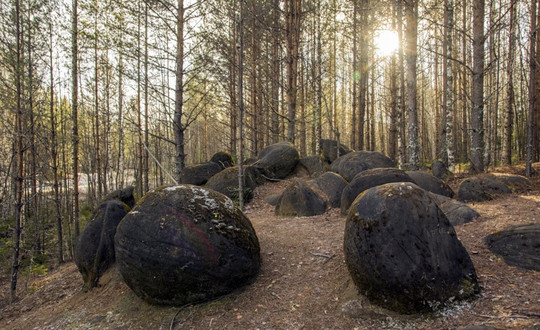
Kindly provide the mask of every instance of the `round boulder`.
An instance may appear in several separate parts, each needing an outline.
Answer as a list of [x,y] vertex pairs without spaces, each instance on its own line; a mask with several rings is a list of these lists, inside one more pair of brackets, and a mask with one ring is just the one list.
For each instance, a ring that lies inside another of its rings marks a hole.
[[413,182],[423,189],[432,193],[452,198],[454,197],[454,193],[450,186],[440,179],[429,173],[424,171],[405,171],[408,176],[412,178]]
[[346,146],[340,143],[339,152],[339,157],[337,152],[338,148],[337,147],[338,144],[336,140],[324,139],[320,139],[320,146],[323,158],[329,163],[331,163],[341,156],[350,153],[352,150]]
[[447,169],[447,167],[444,162],[438,161],[434,161],[432,165],[431,166],[431,170],[434,176],[439,179],[444,180],[452,173]]
[[391,183],[372,188],[360,195],[351,208],[347,219],[344,240],[344,251],[346,263],[354,283],[370,300],[389,309],[408,314],[418,312],[431,311],[433,306],[444,303],[450,299],[464,299],[472,296],[479,291],[477,275],[469,255],[457,237],[453,227],[426,191],[411,183]]
[[369,169],[378,168],[388,168],[395,167],[395,163],[389,158],[379,152],[363,151],[358,151],[356,152],[351,152],[335,160],[331,165],[331,170],[341,175],[346,180],[349,182],[359,173]]
[[279,216],[311,216],[323,214],[327,208],[327,203],[321,192],[319,192],[314,189],[305,182],[299,179],[293,179],[290,185],[286,187],[275,209],[275,214]]
[[113,200],[117,200],[127,205],[130,209],[134,207],[135,203],[134,192],[134,186],[130,186],[123,189],[121,189],[113,191],[106,195],[103,201]]
[[494,195],[503,194],[509,194],[512,192],[505,184],[498,181],[492,176],[484,176],[482,177],[471,177],[464,180],[459,184],[457,197],[459,201],[466,202],[480,202],[494,199]]
[[353,180],[344,188],[341,198],[341,211],[343,215],[347,214],[350,207],[359,194],[368,189],[383,184],[395,182],[413,182],[413,180],[402,170],[395,168],[377,168],[364,171],[355,176]]
[[[217,191],[236,201],[239,201],[239,193],[238,186],[239,182],[238,175],[238,165],[233,167],[230,167],[220,172],[209,179],[205,186],[210,189]],[[263,179],[260,176],[260,172],[254,166],[244,166],[243,189],[243,194],[244,202],[249,202],[253,197],[253,193],[255,189]]]
[[302,158],[299,162],[299,165],[303,166],[312,177],[318,175],[327,171],[329,167],[329,162],[325,161],[323,157],[319,156],[310,156]]
[[207,162],[209,163],[200,164],[192,166],[185,167],[182,171],[180,175],[180,183],[183,184],[204,185],[210,178],[223,170],[222,166],[214,162]]
[[348,184],[346,180],[342,178],[339,174],[332,172],[327,172],[308,182],[311,185],[317,188],[325,194],[328,198],[331,207],[336,208],[340,207],[342,194],[344,189]]
[[234,161],[231,154],[227,152],[218,152],[212,156],[210,162],[216,163],[221,166],[222,170],[223,169],[230,167],[234,165]]
[[126,215],[130,209],[127,205],[117,200],[110,200],[102,203],[96,208],[78,239],[75,246],[74,253],[74,261],[82,275],[85,287],[89,289],[97,286],[100,278],[103,274],[115,261],[114,237],[119,223]]
[[430,192],[430,195],[432,198],[447,217],[453,226],[457,226],[462,224],[471,222],[475,219],[481,215],[466,204],[444,196],[436,194]]
[[190,185],[180,185],[154,189],[145,196],[118,226],[115,242],[118,267],[127,285],[140,297],[149,303],[171,305],[182,305],[202,302],[231,292],[253,281],[259,271],[261,262],[259,243],[255,232],[248,218],[225,196],[212,190]]
[[486,238],[486,242],[490,250],[494,253],[502,256],[507,264],[513,266],[525,269],[540,271],[540,224],[529,224],[525,225],[513,226],[491,235]]
[[270,180],[277,179],[283,179],[293,172],[299,160],[299,154],[294,145],[288,142],[283,142],[271,145],[263,149],[260,153],[257,162],[253,165],[258,168],[265,177]]

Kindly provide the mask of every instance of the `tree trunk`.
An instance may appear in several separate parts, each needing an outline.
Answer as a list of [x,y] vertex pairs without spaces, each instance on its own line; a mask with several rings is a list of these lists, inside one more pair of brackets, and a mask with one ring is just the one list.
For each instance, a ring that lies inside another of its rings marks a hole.
[[281,30],[280,27],[280,6],[279,4],[280,0],[274,0],[273,5],[273,24],[272,47],[272,53],[271,60],[272,64],[271,93],[272,98],[271,101],[271,121],[272,143],[274,144],[279,142],[279,88],[280,66],[279,54]]
[[145,147],[143,153],[143,181],[142,185],[144,194],[149,190],[149,150],[148,152],[149,144],[149,68],[148,35],[149,27],[148,23],[149,13],[148,14],[149,6],[148,1],[145,1],[144,16],[145,21],[144,40],[144,145]]
[[454,82],[453,69],[451,63],[453,52],[454,15],[454,5],[453,0],[445,0],[445,36],[443,50],[444,48],[445,54],[444,63],[443,90],[445,102],[444,105],[446,117],[444,121],[445,127],[443,127],[445,142],[444,141],[445,150],[442,152],[446,154],[447,166],[452,173],[454,170],[455,159],[454,152],[454,129],[453,125],[454,117],[454,96],[453,92]]
[[404,58],[403,26],[403,2],[399,0],[397,11],[397,21],[399,52],[398,56],[399,74],[398,103],[398,116],[397,120],[398,128],[398,149],[399,167],[404,168],[406,161],[406,145],[405,114],[406,116],[405,107],[405,81]]
[[471,125],[471,171],[476,173],[484,171],[484,162],[483,158],[484,152],[484,130],[483,126],[484,116],[484,64],[485,60],[484,55],[484,14],[485,0],[474,0],[473,5],[473,70],[472,93],[471,100],[472,104]]
[[357,127],[358,95],[358,86],[357,82],[358,76],[358,24],[358,0],[353,0],[353,55],[352,80],[352,107],[351,130],[351,148],[356,150],[357,146]]
[[[527,135],[527,143],[526,176],[529,177],[532,175],[532,165],[534,157],[534,152],[533,145],[535,134],[539,134],[535,130],[535,113],[537,109],[535,107],[537,97],[535,85],[537,72],[536,51],[536,42],[538,35],[538,24],[536,15],[537,7],[537,1],[533,0],[531,3],[531,21],[529,41],[529,46],[530,50],[529,55],[529,66],[530,70],[529,85],[529,101]],[[540,17],[540,9],[538,14]]]
[[286,63],[287,77],[286,95],[287,109],[287,119],[288,123],[287,128],[287,138],[289,142],[294,143],[295,139],[296,110],[297,104],[297,88],[298,64],[301,22],[302,6],[302,0],[285,0],[285,24],[287,59]]
[[516,0],[511,0],[510,3],[509,34],[508,51],[507,68],[506,68],[508,80],[507,95],[506,114],[504,128],[505,132],[504,136],[503,151],[503,157],[505,165],[510,165],[512,161],[512,143],[513,121],[514,93],[514,87],[513,68],[515,55],[516,37],[516,17],[517,4]]
[[244,204],[243,192],[244,188],[244,179],[243,162],[244,152],[243,129],[244,106],[243,97],[243,55],[244,51],[243,38],[243,0],[238,0],[239,3],[238,8],[237,31],[237,43],[236,47],[237,51],[237,60],[238,84],[237,88],[238,116],[238,127],[239,131],[238,135],[239,139],[238,144],[238,185],[239,207],[242,211]]
[[180,175],[185,166],[184,137],[184,133],[185,129],[182,123],[183,109],[183,73],[184,51],[184,0],[177,0],[176,33],[177,40],[176,45],[176,67],[175,74],[176,78],[175,85],[175,106],[173,122],[173,126],[175,146],[175,164],[174,177],[177,182],[180,182]]
[[72,23],[71,38],[72,82],[71,99],[72,97],[72,145],[73,151],[72,158],[73,180],[73,220],[76,239],[80,234],[79,221],[79,144],[78,121],[78,81],[79,77],[78,72],[78,0],[72,0]]
[[405,13],[407,22],[405,34],[406,38],[406,69],[407,91],[408,132],[409,134],[408,144],[409,156],[409,168],[416,171],[419,167],[419,155],[418,132],[417,88],[417,79],[416,75],[417,57],[417,35],[418,13],[418,0],[413,0],[406,4]]

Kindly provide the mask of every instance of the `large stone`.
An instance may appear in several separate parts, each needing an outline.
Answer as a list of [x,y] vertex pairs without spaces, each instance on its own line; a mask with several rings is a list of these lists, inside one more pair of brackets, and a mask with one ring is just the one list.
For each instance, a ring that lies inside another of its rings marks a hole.
[[299,160],[299,165],[303,166],[309,174],[311,177],[316,176],[322,173],[325,173],[329,168],[329,164],[323,157],[319,156],[309,156],[303,158]]
[[431,170],[433,174],[433,175],[439,179],[444,180],[448,178],[448,177],[451,173],[443,162],[439,161],[434,161],[431,166]]
[[432,310],[432,307],[454,299],[464,299],[470,297],[479,291],[477,276],[472,262],[467,252],[457,237],[453,227],[426,191],[411,183],[392,183],[372,188],[360,195],[351,208],[347,219],[344,240],[344,251],[346,263],[354,283],[373,302],[401,313],[412,313]]
[[502,256],[507,264],[521,268],[540,271],[540,224],[529,224],[525,225],[513,226],[491,235],[486,238],[486,242],[490,250],[494,253]]
[[275,208],[275,214],[279,216],[311,216],[323,214],[327,208],[327,202],[320,192],[308,185],[305,181],[298,179],[293,179],[291,183],[287,186]]
[[327,172],[308,182],[311,185],[317,188],[324,193],[327,197],[332,208],[336,208],[340,207],[342,194],[344,190],[348,183],[345,179],[338,174],[333,172]]
[[341,211],[343,215],[347,214],[350,207],[355,199],[364,191],[370,188],[387,183],[398,182],[413,182],[413,180],[402,170],[395,168],[375,168],[362,172],[355,176],[353,180],[344,188],[341,198]]
[[388,168],[395,167],[395,163],[389,158],[379,152],[363,151],[355,151],[347,154],[335,160],[331,165],[331,170],[341,175],[346,180],[349,182],[359,173],[369,169],[378,168]]
[[531,183],[529,179],[523,176],[510,174],[500,173],[493,173],[487,177],[492,178],[497,181],[502,183],[513,191],[520,191],[529,189],[531,187]]
[[429,194],[432,198],[447,217],[453,226],[457,226],[462,224],[471,222],[475,219],[481,215],[466,204],[444,196],[432,193]]
[[231,154],[227,152],[218,152],[212,156],[210,162],[212,162],[216,163],[221,166],[222,170],[223,169],[230,167],[234,165],[234,161]]
[[427,172],[423,171],[406,171],[407,175],[412,178],[413,182],[423,189],[430,192],[447,197],[452,198],[454,197],[454,193],[450,186],[440,179],[434,176]]
[[121,189],[113,191],[106,195],[103,201],[113,200],[117,200],[127,205],[130,209],[134,207],[135,203],[134,192],[134,186],[130,186],[123,189]]
[[320,145],[323,158],[329,163],[331,163],[340,157],[353,151],[346,146],[340,143],[339,156],[337,152],[338,150],[337,146],[338,144],[336,140],[324,139],[320,139]]
[[185,167],[182,171],[180,175],[180,183],[183,184],[204,185],[209,179],[223,170],[222,166],[214,162],[210,162],[201,164]]
[[85,287],[89,289],[97,286],[100,278],[104,273],[115,261],[114,237],[119,223],[126,215],[130,209],[127,205],[117,200],[110,200],[102,203],[96,208],[78,239],[75,246],[74,253],[74,261],[82,275]]
[[[239,201],[239,193],[238,186],[239,182],[238,175],[238,166],[230,167],[220,172],[209,179],[205,186],[206,187],[212,189],[221,193],[236,201]],[[244,166],[243,189],[243,194],[244,202],[248,202],[252,200],[254,190],[263,180],[260,176],[259,170],[252,166]]]
[[494,195],[505,194],[510,194],[511,191],[505,184],[498,181],[493,177],[489,176],[482,176],[480,177],[471,177],[464,180],[459,184],[458,191],[458,200],[464,202],[480,202],[494,199]]
[[148,193],[125,218],[118,227],[115,242],[118,268],[127,285],[140,297],[149,303],[171,305],[182,305],[201,302],[227,294],[253,281],[259,271],[261,263],[259,243],[255,232],[248,218],[226,196],[211,190],[191,185],[174,186],[157,188]]
[[263,149],[260,153],[257,162],[253,165],[259,169],[266,178],[270,180],[278,179],[283,179],[293,172],[299,160],[299,154],[294,145],[288,142],[283,142],[271,145]]

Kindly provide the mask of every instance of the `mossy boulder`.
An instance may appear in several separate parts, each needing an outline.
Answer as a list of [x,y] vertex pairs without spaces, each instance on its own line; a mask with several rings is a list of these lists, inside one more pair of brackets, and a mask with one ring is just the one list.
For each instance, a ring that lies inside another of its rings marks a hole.
[[521,191],[525,190],[530,189],[531,183],[529,179],[523,176],[519,175],[510,174],[502,173],[491,173],[488,177],[502,183],[506,186],[513,191]]
[[479,291],[477,276],[472,262],[466,250],[457,237],[453,227],[426,191],[411,183],[391,183],[372,188],[361,194],[353,204],[347,218],[344,239],[344,251],[346,263],[352,278],[359,290],[375,303],[392,310],[408,314],[433,310],[433,306],[443,304],[449,300],[469,298]]
[[427,172],[418,170],[419,171],[405,171],[408,176],[412,178],[413,182],[423,189],[432,193],[452,198],[454,197],[454,192],[450,186],[440,179],[431,174]]
[[279,216],[311,216],[323,214],[327,208],[327,202],[322,193],[323,192],[318,191],[309,185],[305,181],[298,179],[293,179],[291,183],[287,186],[275,208],[275,214]]
[[320,139],[320,146],[322,155],[325,161],[331,163],[340,157],[353,151],[346,146],[340,143],[339,146],[339,156],[338,153],[338,143],[336,140],[324,139]]
[[232,156],[230,153],[226,152],[217,152],[211,157],[210,162],[212,162],[218,164],[223,169],[230,167],[234,165],[234,161]]
[[432,174],[437,178],[443,180],[447,179],[451,174],[451,173],[448,169],[445,163],[442,162],[437,160],[432,163],[431,168]]
[[304,167],[311,177],[313,177],[321,174],[326,172],[329,168],[329,164],[323,157],[319,156],[308,156],[303,158],[299,160],[299,165]]
[[113,191],[106,195],[103,201],[113,200],[117,200],[127,205],[130,209],[134,207],[135,203],[134,192],[134,188],[135,187],[131,186],[126,187],[126,188]]
[[205,163],[191,166],[185,167],[182,171],[180,175],[180,181],[179,183],[183,184],[204,185],[209,179],[223,170],[222,166],[214,162]]
[[296,148],[290,142],[283,142],[271,145],[263,149],[260,153],[257,160],[254,165],[264,176],[266,178],[270,180],[278,179],[284,179],[295,170],[295,168],[299,161],[299,154]]
[[74,261],[83,277],[84,285],[88,290],[97,286],[100,278],[104,273],[115,261],[114,237],[119,223],[126,215],[130,209],[127,205],[117,200],[109,200],[100,204],[93,213],[81,234],[77,240],[74,251]]
[[327,172],[314,179],[309,181],[308,183],[313,186],[317,188],[321,191],[327,196],[331,208],[336,208],[340,207],[342,194],[344,190],[348,183],[345,179],[338,174],[333,172]]
[[341,175],[346,180],[349,182],[359,173],[369,169],[378,168],[390,168],[395,167],[395,163],[388,157],[378,152],[364,151],[357,151],[355,152],[351,152],[335,160],[331,165],[331,170]]
[[459,201],[466,202],[479,202],[491,200],[497,195],[504,194],[510,194],[511,190],[503,183],[497,180],[492,176],[481,176],[477,177],[471,177],[464,180],[459,184],[457,198]]
[[507,264],[513,266],[525,269],[540,271],[540,224],[530,224],[514,226],[505,229],[491,235],[486,238],[486,243],[489,249],[494,253],[502,256]]
[[346,215],[350,207],[356,198],[364,191],[370,188],[387,183],[398,182],[413,182],[413,180],[402,170],[395,168],[377,168],[373,169],[367,170],[356,175],[354,178],[343,190],[340,203],[342,215]]
[[259,243],[255,232],[249,220],[233,203],[229,198],[215,191],[191,185],[179,185],[154,189],[145,196],[118,226],[115,242],[118,268],[127,285],[141,298],[152,304],[181,305],[203,302],[229,293],[244,286],[253,281],[259,272],[261,263]]
[[[239,182],[238,175],[238,166],[230,167],[220,172],[209,179],[205,186],[210,189],[217,191],[236,201],[239,201],[239,193],[238,186]],[[244,202],[248,202],[252,200],[255,188],[264,181],[258,169],[252,166],[244,166],[243,187],[243,194]]]

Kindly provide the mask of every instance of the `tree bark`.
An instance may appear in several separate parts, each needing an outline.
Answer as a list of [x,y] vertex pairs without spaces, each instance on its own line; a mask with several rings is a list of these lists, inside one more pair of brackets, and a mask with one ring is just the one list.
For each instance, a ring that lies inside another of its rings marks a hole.
[[287,80],[286,92],[287,112],[287,119],[288,123],[287,128],[287,137],[288,141],[294,144],[295,140],[296,111],[297,103],[297,91],[298,87],[297,83],[299,51],[302,5],[302,0],[285,0],[285,26],[286,40],[287,58],[286,62]]
[[446,117],[444,121],[445,127],[443,128],[445,141],[444,145],[446,150],[442,150],[446,154],[447,166],[452,173],[454,170],[455,159],[454,150],[454,129],[453,125],[454,117],[454,96],[453,92],[454,82],[453,69],[451,63],[453,52],[454,15],[454,5],[453,0],[445,0],[445,30],[444,49],[445,53],[444,64],[443,90],[445,101],[444,105]]
[[239,5],[238,6],[237,31],[237,43],[236,47],[237,51],[237,62],[238,84],[237,88],[238,116],[238,127],[239,131],[238,136],[239,137],[238,144],[238,180],[238,185],[239,207],[242,211],[244,204],[243,192],[244,190],[244,178],[243,163],[244,151],[243,128],[244,107],[243,96],[243,55],[244,51],[243,38],[243,0],[238,0]]
[[80,234],[79,221],[79,144],[78,121],[78,81],[79,77],[78,70],[78,0],[72,0],[72,19],[71,40],[72,80],[71,99],[72,97],[72,146],[73,150],[72,159],[73,181],[73,220],[76,239]]
[[[533,0],[531,3],[531,22],[529,40],[529,46],[530,50],[529,55],[529,66],[530,70],[529,85],[529,101],[527,135],[527,154],[525,175],[529,178],[532,174],[532,165],[534,157],[534,151],[533,146],[535,134],[539,134],[535,130],[535,113],[536,109],[535,106],[537,97],[535,85],[536,81],[537,67],[538,64],[536,60],[536,41],[538,36],[537,15],[536,17],[537,5],[537,0]],[[538,14],[540,17],[540,9]]]
[[473,58],[472,91],[471,101],[472,103],[471,126],[471,171],[476,173],[484,171],[484,130],[483,126],[484,116],[484,65],[485,59],[484,40],[484,14],[485,0],[474,0],[473,5]]
[[176,67],[175,74],[176,78],[175,83],[175,106],[173,122],[173,126],[175,146],[175,164],[174,177],[177,182],[180,182],[180,175],[185,166],[184,135],[185,128],[182,123],[183,109],[183,74],[184,52],[184,0],[177,0],[176,33]]
[[507,94],[506,115],[505,119],[504,130],[505,130],[503,148],[503,157],[505,165],[510,165],[512,161],[512,144],[513,122],[514,92],[514,87],[513,68],[515,55],[516,37],[516,14],[517,4],[516,0],[511,0],[510,3],[509,34],[507,66],[506,70],[508,79]]
[[419,154],[418,131],[417,89],[417,79],[416,75],[417,67],[417,35],[418,13],[418,0],[412,0],[406,3],[405,13],[407,22],[405,34],[406,36],[406,64],[407,96],[408,130],[409,137],[408,141],[409,159],[409,168],[416,171],[419,167]]

